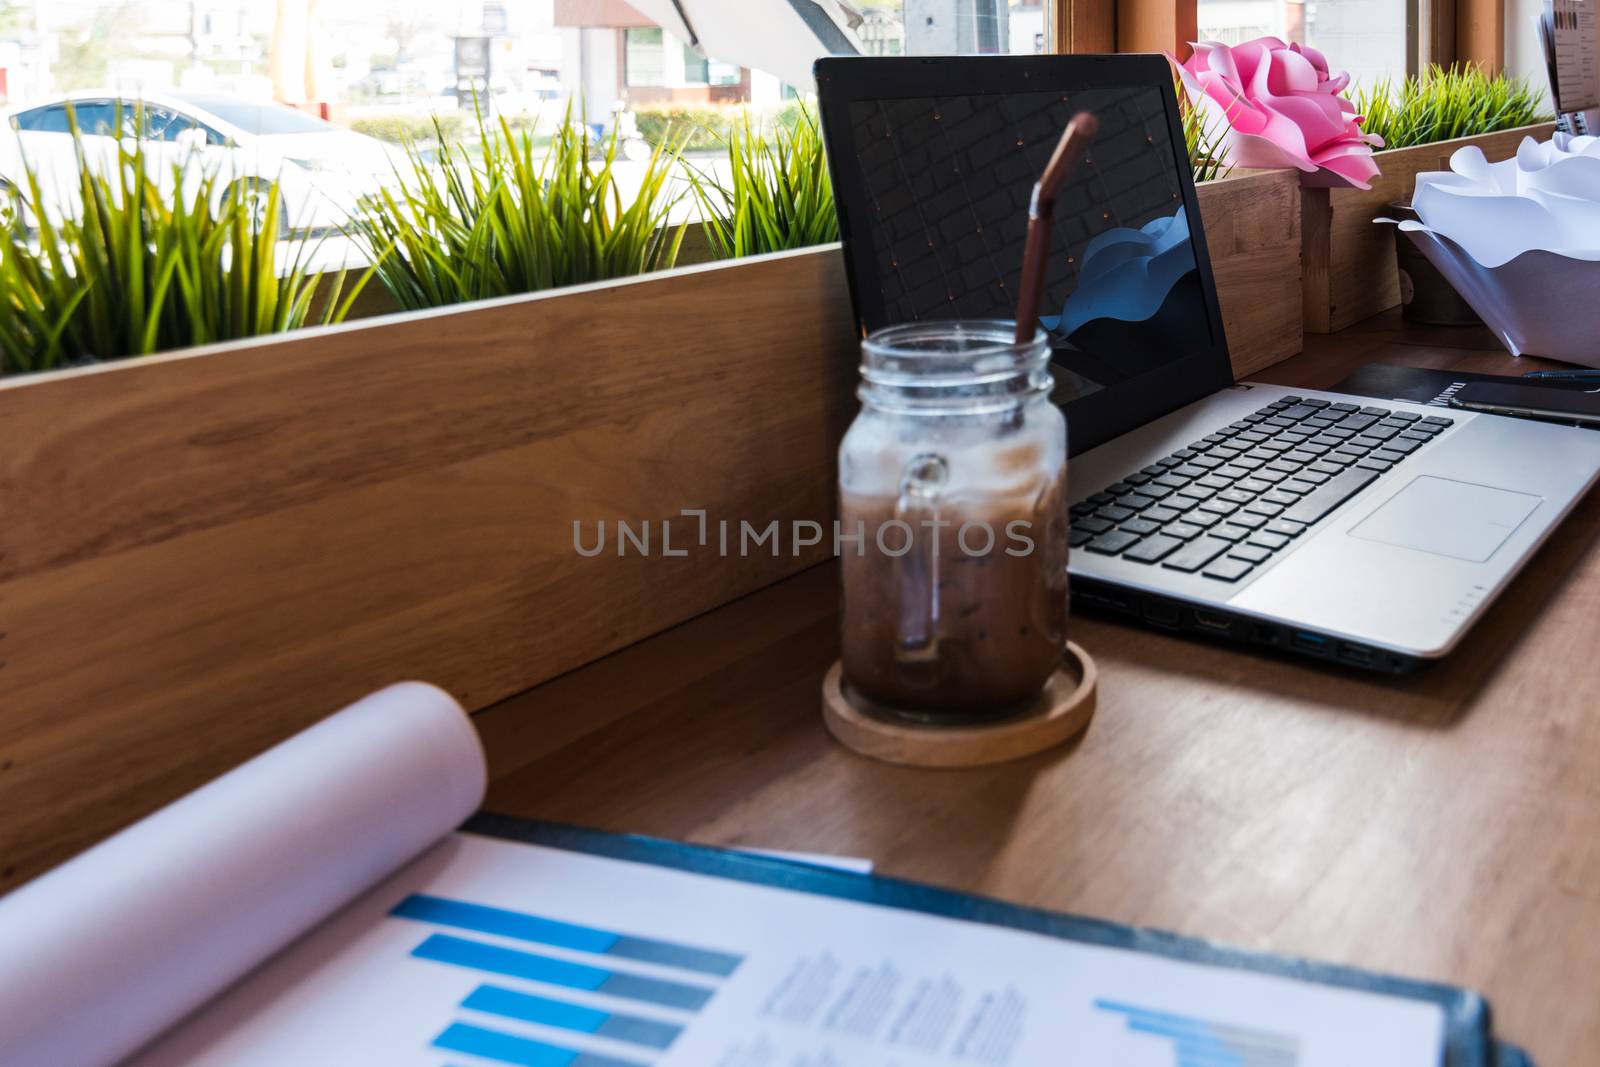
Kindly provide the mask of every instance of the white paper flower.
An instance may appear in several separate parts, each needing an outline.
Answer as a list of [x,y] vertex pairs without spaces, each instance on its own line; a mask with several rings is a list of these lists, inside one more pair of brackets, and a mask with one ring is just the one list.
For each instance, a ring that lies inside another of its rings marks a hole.
[[1496,163],[1488,162],[1479,146],[1469,144],[1450,156],[1451,171],[1419,173],[1412,202],[1425,228],[1453,240],[1485,267],[1498,267],[1524,252],[1538,249],[1577,259],[1600,260],[1600,137],[1559,135],[1544,144],[1525,137],[1515,156]]
[[1600,303],[1593,298],[1600,289],[1600,137],[1557,135],[1547,143],[1525,138],[1514,157],[1490,164],[1476,145],[1457,150],[1450,158],[1451,171],[1419,173],[1411,202],[1421,222],[1405,221],[1399,225],[1514,354],[1538,355],[1600,368]]

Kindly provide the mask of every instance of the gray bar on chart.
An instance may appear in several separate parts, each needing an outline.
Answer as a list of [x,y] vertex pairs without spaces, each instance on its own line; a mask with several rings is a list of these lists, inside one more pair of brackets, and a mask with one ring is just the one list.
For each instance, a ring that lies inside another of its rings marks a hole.
[[662,1050],[669,1048],[682,1031],[681,1027],[673,1024],[632,1016],[612,1015],[593,1032],[598,1036]]
[[724,977],[731,975],[742,962],[742,957],[732,954],[621,935],[605,954],[647,962],[682,968]]
[[595,992],[696,1012],[707,1003],[713,994],[711,989],[625,973],[612,973],[596,988]]

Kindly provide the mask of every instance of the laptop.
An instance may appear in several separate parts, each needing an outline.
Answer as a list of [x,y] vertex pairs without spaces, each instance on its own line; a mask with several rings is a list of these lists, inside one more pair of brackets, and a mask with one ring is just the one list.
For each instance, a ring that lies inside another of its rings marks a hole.
[[1261,646],[1396,674],[1448,653],[1600,474],[1600,434],[1573,427],[1234,380],[1168,64],[1155,54],[1078,56],[825,58],[814,68],[854,310],[864,331],[919,319],[1012,318],[1031,188],[1072,113],[1095,112],[1101,132],[1058,198],[1041,325],[1050,332],[1056,392],[1069,426],[1071,541],[1069,572],[1075,603],[1169,630]]

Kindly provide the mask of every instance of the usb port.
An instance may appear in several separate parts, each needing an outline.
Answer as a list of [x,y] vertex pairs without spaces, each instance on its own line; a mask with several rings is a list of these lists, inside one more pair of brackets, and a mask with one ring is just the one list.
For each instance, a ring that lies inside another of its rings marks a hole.
[[1350,643],[1341,643],[1339,650],[1340,657],[1349,662],[1364,666],[1373,666],[1376,660],[1375,650],[1368,647]]
[[1233,621],[1225,615],[1194,608],[1193,613],[1194,620],[1198,627],[1205,630],[1222,634],[1231,633],[1233,626]]
[[1326,654],[1329,650],[1330,643],[1328,639],[1320,635],[1304,631],[1296,631],[1292,636],[1291,642],[1294,647],[1302,650]]

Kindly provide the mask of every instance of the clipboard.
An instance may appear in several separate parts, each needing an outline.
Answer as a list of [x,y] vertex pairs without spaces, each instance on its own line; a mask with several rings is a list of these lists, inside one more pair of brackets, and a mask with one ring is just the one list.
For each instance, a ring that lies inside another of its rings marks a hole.
[[1445,1032],[1441,1067],[1534,1067],[1520,1048],[1494,1041],[1489,1004],[1480,994],[1459,987],[1379,974],[1357,968],[1235,948],[1157,930],[1038,909],[908,881],[826,868],[804,863],[635,835],[616,834],[483,812],[460,827],[462,832],[850,901],[1012,929],[1060,939],[1166,957],[1214,967],[1247,971],[1436,1004],[1443,1010]]

